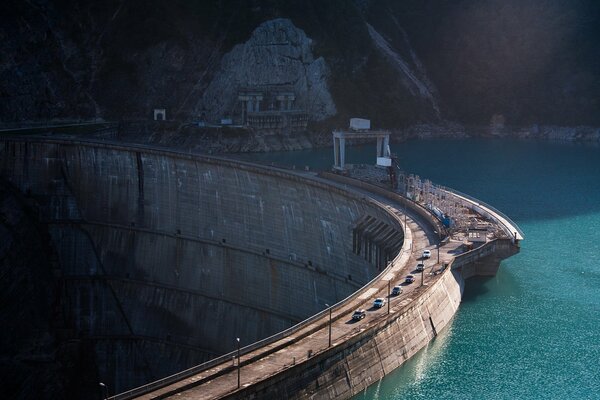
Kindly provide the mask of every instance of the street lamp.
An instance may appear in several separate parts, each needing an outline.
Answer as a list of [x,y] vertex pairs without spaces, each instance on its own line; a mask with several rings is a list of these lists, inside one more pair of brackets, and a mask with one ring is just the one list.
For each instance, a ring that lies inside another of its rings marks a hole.
[[437,261],[438,265],[440,263],[440,259],[439,255],[441,244],[441,234],[442,233],[438,232],[438,236],[437,251]]
[[108,389],[106,385],[102,382],[99,382],[99,385],[102,389],[102,396],[104,400],[108,399]]
[[330,304],[325,303],[326,307],[330,308],[329,309],[329,336],[328,347],[331,347],[331,343],[332,331],[331,332],[332,326],[331,328],[332,320],[332,307],[328,305]]
[[441,241],[441,237],[440,232],[436,231],[433,232],[438,236],[437,249],[437,264],[439,264],[439,252]]
[[391,295],[391,291],[390,286],[391,288],[391,282],[392,281],[388,280],[388,297],[387,306],[388,304],[387,310],[387,314],[389,314],[390,310]]
[[240,387],[240,338],[236,338],[237,344],[237,357],[238,361],[237,362],[238,366],[237,371],[238,372],[237,377],[237,384],[238,390]]

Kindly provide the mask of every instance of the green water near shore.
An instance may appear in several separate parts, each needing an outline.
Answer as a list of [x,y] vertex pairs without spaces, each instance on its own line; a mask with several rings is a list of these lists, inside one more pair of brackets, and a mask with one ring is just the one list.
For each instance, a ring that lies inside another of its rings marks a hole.
[[[470,140],[417,141],[391,146],[405,170],[474,196],[496,207],[512,218],[526,234],[521,253],[503,262],[497,276],[485,279],[475,278],[467,282],[462,305],[452,322],[434,341],[404,365],[358,395],[356,399],[600,399],[600,148],[596,146],[510,140]],[[254,160],[325,169],[332,164],[331,148],[297,152],[257,154],[247,156]],[[374,163],[374,145],[348,148],[347,163]]]

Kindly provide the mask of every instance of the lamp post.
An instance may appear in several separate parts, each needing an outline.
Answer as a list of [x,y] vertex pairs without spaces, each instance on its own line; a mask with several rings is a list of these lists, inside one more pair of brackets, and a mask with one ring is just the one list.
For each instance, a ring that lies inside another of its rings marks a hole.
[[437,264],[439,264],[439,252],[441,239],[440,238],[440,232],[436,231],[438,230],[434,231],[435,232],[433,233],[437,235],[438,241],[436,246],[437,250]]
[[238,358],[237,365],[237,370],[238,374],[237,375],[237,384],[238,390],[240,387],[240,338],[236,338],[237,344],[237,360]]
[[388,315],[390,311],[391,293],[391,288],[390,290],[391,285],[391,281],[388,280],[388,298],[387,305],[388,305],[387,309],[387,313]]
[[332,328],[332,307],[328,305],[330,304],[325,303],[325,304],[329,309],[329,334],[328,347],[331,347]]
[[99,386],[103,389],[101,389],[102,393],[102,398],[106,400],[107,398],[108,400],[108,389],[106,385],[102,382],[99,382]]
[[437,262],[439,265],[440,261],[439,255],[441,243],[441,235],[438,231],[438,235],[437,252]]

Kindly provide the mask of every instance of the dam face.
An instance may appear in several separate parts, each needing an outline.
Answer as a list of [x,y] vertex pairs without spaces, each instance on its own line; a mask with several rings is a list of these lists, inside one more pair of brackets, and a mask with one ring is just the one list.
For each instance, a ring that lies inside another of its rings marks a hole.
[[93,379],[107,383],[114,394],[198,364],[234,349],[238,336],[243,346],[283,330],[341,300],[372,279],[386,263],[382,248],[356,255],[355,223],[366,218],[400,231],[397,221],[368,201],[324,184],[274,170],[225,160],[140,148],[130,148],[104,144],[29,138],[0,141],[0,178],[19,195],[46,234],[56,260],[52,263],[53,283],[56,288],[53,317],[59,342],[80,343]]

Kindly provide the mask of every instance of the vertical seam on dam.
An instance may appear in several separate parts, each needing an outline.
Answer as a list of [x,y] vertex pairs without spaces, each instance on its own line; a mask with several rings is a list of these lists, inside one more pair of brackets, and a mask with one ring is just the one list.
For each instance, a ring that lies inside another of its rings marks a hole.
[[137,224],[143,224],[144,218],[144,178],[143,163],[140,151],[136,153],[137,172],[138,178],[138,196],[137,203],[138,207],[137,212]]

